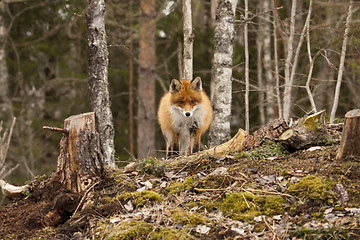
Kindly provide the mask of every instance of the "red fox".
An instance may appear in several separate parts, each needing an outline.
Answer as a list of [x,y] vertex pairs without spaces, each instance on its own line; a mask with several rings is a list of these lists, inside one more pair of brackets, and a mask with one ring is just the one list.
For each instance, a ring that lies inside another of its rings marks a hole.
[[197,77],[192,80],[182,80],[172,79],[168,92],[164,95],[160,101],[158,112],[158,120],[164,137],[166,142],[166,158],[179,152],[182,155],[192,154],[193,153],[200,150],[200,144],[201,136],[209,127],[212,121],[213,113],[211,102],[202,88],[202,82],[200,77]]

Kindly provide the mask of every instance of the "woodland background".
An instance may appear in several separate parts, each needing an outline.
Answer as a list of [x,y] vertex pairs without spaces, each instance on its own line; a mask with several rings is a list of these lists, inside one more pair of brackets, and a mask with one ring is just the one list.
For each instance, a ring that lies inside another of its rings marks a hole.
[[[64,119],[72,115],[89,111],[87,73],[86,5],[85,1],[44,0],[40,1],[22,0],[5,0],[0,3],[0,117],[4,127],[9,128],[13,115],[17,118],[6,163],[11,167],[18,165],[17,169],[11,174],[12,182],[19,183],[36,175],[49,174],[55,170],[61,135],[41,129],[44,125],[62,127]],[[144,86],[137,81],[143,68],[139,66],[139,42],[143,36],[141,29],[144,20],[138,0],[126,1],[107,0],[106,26],[109,55],[109,90],[115,130],[116,164],[123,165],[136,153],[137,145],[136,136],[147,131],[153,131],[155,148],[151,150],[153,156],[163,156],[164,140],[154,118],[154,128],[140,126],[136,127],[139,92]],[[271,120],[279,117],[279,107],[274,96],[266,93],[275,92],[275,70],[273,16],[278,14],[276,21],[277,51],[279,70],[280,92],[283,92],[284,74],[292,1],[268,0],[264,1],[249,1],[248,37],[249,55],[249,111],[250,133]],[[309,30],[310,34],[301,47],[292,92],[292,104],[290,117],[296,118],[311,112],[312,108],[305,87],[310,66],[307,45],[309,39],[311,56],[315,59],[310,88],[318,110],[325,109],[329,115],[333,104],[349,0],[315,0],[313,4]],[[154,67],[151,72],[155,82],[156,100],[152,108],[156,109],[161,95],[166,91],[171,78],[179,78],[181,69],[183,34],[182,1],[157,0],[155,9],[146,22],[155,24],[155,50]],[[205,0],[192,1],[194,45],[194,75],[202,78],[205,90],[210,95],[214,41],[215,1]],[[360,26],[359,3],[354,2],[351,22],[348,35],[346,55],[339,104],[336,115],[341,118],[349,110],[360,107]],[[245,84],[244,1],[239,1],[236,13],[233,65],[233,92],[231,126],[234,132],[239,128],[245,128],[245,108],[244,104]],[[309,0],[297,0],[296,5],[294,52],[298,44],[309,6]],[[134,116],[129,118],[130,108]],[[132,88],[129,79],[134,79]]]

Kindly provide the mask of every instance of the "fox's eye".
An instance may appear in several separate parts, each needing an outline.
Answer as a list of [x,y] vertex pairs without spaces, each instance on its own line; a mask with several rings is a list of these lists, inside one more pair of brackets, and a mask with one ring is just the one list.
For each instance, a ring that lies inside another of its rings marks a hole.
[[184,101],[178,101],[179,106],[180,105],[184,105]]
[[196,100],[191,100],[191,104],[193,105],[196,104]]

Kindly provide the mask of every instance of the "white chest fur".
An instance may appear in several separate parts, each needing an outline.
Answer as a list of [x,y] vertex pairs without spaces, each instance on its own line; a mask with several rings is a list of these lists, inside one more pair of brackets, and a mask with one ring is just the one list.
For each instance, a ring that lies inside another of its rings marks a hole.
[[204,124],[205,114],[206,114],[202,105],[203,104],[197,104],[192,110],[190,116],[186,116],[184,110],[172,104],[170,111],[172,120],[172,125],[178,137],[180,149],[180,154],[186,154],[187,150],[189,146],[193,146],[194,141],[194,137],[191,136],[191,132],[199,128]]

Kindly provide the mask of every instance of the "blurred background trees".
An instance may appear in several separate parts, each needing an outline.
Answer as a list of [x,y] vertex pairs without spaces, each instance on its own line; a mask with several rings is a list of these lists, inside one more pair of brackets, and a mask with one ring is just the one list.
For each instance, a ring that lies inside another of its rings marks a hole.
[[[20,164],[12,176],[14,183],[37,175],[48,174],[55,170],[61,135],[42,130],[43,125],[61,127],[65,118],[72,115],[89,111],[87,72],[86,3],[80,0],[43,0],[39,1],[19,0],[0,1],[0,117],[5,128],[10,128],[13,116],[17,117],[6,162],[13,166]],[[296,118],[312,111],[307,89],[312,94],[317,110],[325,109],[329,115],[333,102],[347,15],[350,1],[336,0],[313,0],[309,26],[302,35],[309,10],[310,0],[285,1],[279,0],[249,1],[248,19],[244,19],[244,1],[238,1],[235,19],[235,32],[232,77],[232,102],[231,127],[233,133],[240,127],[245,129],[245,75],[244,22],[248,23],[249,79],[249,119],[251,132],[275,118],[282,116],[285,81],[292,74],[291,70],[295,67],[291,89],[291,102],[288,118]],[[147,144],[150,151],[139,155],[164,156],[164,141],[157,126],[154,112],[161,96],[168,88],[170,79],[180,77],[183,39],[182,0],[134,0],[130,1],[108,0],[106,4],[106,28],[109,57],[108,79],[111,105],[115,130],[116,161],[118,165],[125,164],[132,155],[138,156],[138,144]],[[201,76],[206,91],[210,96],[214,50],[215,9],[220,0],[192,0],[193,48],[193,76]],[[342,83],[336,117],[342,117],[348,110],[360,107],[360,27],[359,3],[354,0],[352,18],[349,28]],[[309,65],[309,55],[313,60],[312,76],[308,82]],[[297,63],[293,60],[299,47]],[[148,131],[150,138],[140,137]],[[131,112],[135,113],[133,118],[128,116]],[[151,111],[146,116],[142,111]],[[149,46],[154,50],[143,49]],[[130,138],[132,130],[134,137]]]

